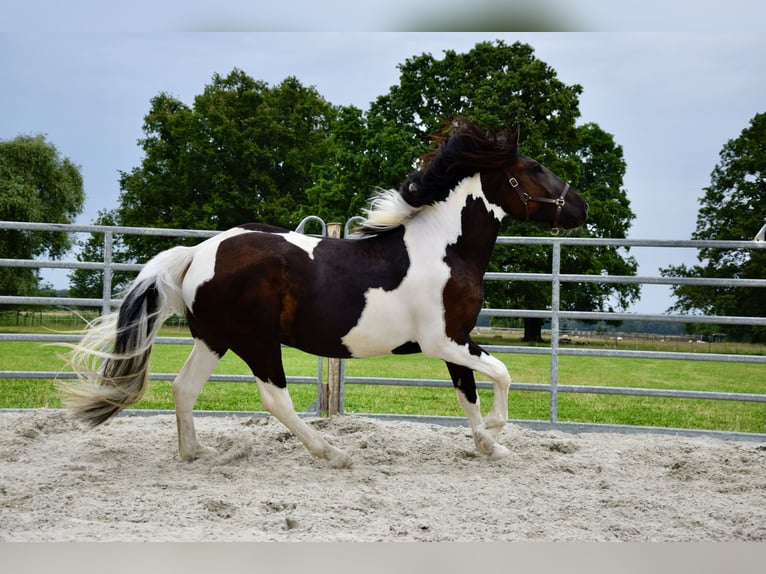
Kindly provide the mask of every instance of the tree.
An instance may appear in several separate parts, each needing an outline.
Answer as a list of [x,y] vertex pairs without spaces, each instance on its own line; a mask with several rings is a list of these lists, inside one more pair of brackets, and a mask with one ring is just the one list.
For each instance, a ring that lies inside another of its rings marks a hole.
[[[153,99],[144,123],[145,137],[139,142],[145,153],[141,166],[120,176],[121,194],[118,215],[122,225],[225,229],[245,222],[258,221],[289,227],[296,226],[307,203],[307,190],[316,185],[316,171],[330,157],[338,158],[330,150],[330,124],[339,112],[312,88],[304,86],[292,76],[274,88],[253,79],[240,70],[235,70],[225,77],[216,74],[190,107],[164,92]],[[133,257],[145,258],[170,245],[155,239],[127,238]]]
[[[11,140],[0,141],[0,219],[14,221],[56,223],[72,223],[82,209],[84,200],[83,181],[78,167],[68,158],[62,156],[53,144],[49,143],[43,135],[31,136],[23,135]],[[0,236],[0,251],[8,258],[29,259],[44,256],[51,258],[60,258],[71,246],[70,235],[61,232],[21,231],[4,231]],[[39,287],[39,273],[36,269],[14,268],[0,268],[0,292],[12,295],[34,295]]]
[[[721,150],[718,161],[711,174],[711,183],[704,190],[692,239],[703,240],[751,240],[766,221],[766,113],[755,115],[737,138],[728,141]],[[683,285],[672,287],[676,301],[670,310],[685,313],[700,313],[714,315],[766,316],[766,299],[757,288],[711,287]],[[698,255],[699,264],[689,267],[682,265],[661,269],[662,275],[668,277],[729,278],[766,278],[766,253],[762,250],[738,250],[700,249]],[[735,339],[766,340],[766,328],[722,324],[716,328]]]
[[[613,137],[593,123],[578,126],[580,86],[561,83],[552,68],[535,57],[532,46],[519,43],[511,45],[498,41],[478,44],[464,55],[447,50],[441,60],[425,54],[408,59],[400,68],[400,82],[372,104],[368,116],[370,155],[378,160],[383,185],[399,183],[391,178],[412,169],[412,159],[427,150],[429,143],[428,136],[454,116],[465,116],[495,131],[522,125],[521,147],[524,153],[539,160],[580,191],[590,203],[588,226],[573,233],[601,237],[624,237],[634,216],[622,184],[625,166],[621,147],[615,144]],[[584,284],[563,284],[561,294],[561,307],[568,310],[623,309],[640,295],[638,285]],[[562,273],[583,273],[635,274],[638,265],[634,259],[616,247],[582,248],[567,247],[562,252]],[[487,284],[486,299],[488,306],[540,309],[550,306],[550,291],[535,283],[498,283]],[[550,272],[550,249],[543,246],[501,246],[496,248],[490,267],[492,271]],[[533,235],[547,232],[509,219],[500,232],[505,235]],[[540,319],[525,319],[525,339],[539,340],[542,323]]]
[[361,213],[368,198],[372,193],[372,185],[378,185],[372,154],[367,151],[368,133],[363,112],[354,106],[336,108],[330,120],[326,148],[326,154],[322,161],[315,164],[312,170],[312,180],[306,190],[306,204],[299,210],[300,216],[317,215],[327,222],[333,221],[342,223]]

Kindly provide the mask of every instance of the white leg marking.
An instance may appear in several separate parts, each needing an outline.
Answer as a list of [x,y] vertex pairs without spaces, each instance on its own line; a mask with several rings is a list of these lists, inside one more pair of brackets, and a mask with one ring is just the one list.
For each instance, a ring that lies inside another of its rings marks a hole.
[[490,410],[484,420],[485,426],[496,438],[507,422],[508,416],[508,395],[511,382],[511,378],[505,365],[500,361],[490,355],[484,356],[486,362],[491,364],[491,369],[483,370],[479,371],[491,378],[493,385],[493,402]]
[[178,433],[179,453],[182,459],[188,461],[193,460],[201,456],[208,456],[216,454],[214,449],[201,446],[197,440],[192,411],[195,403],[201,391],[220,359],[218,355],[209,349],[205,343],[199,340],[195,340],[193,349],[186,362],[174,381],[172,386],[174,398]]
[[507,369],[503,363],[491,355],[485,354],[478,356],[470,354],[468,347],[451,343],[439,351],[437,356],[452,363],[459,364],[488,376],[493,381],[493,404],[485,419],[482,421],[478,396],[476,404],[470,403],[458,388],[457,392],[458,400],[466,414],[472,429],[478,450],[493,459],[502,458],[508,454],[508,449],[495,441],[507,421],[508,415],[508,391],[511,383],[511,379]]
[[509,451],[506,447],[496,442],[496,434],[488,430],[481,418],[480,405],[478,398],[475,404],[469,402],[461,390],[457,388],[456,392],[459,403],[465,412],[468,419],[476,446],[480,453],[487,456],[492,460],[498,460],[503,458],[508,455]]
[[332,446],[297,415],[287,389],[278,387],[274,384],[256,379],[259,389],[263,406],[285,426],[294,435],[302,442],[312,456],[327,459],[332,468],[346,468],[351,466],[351,458],[342,451]]

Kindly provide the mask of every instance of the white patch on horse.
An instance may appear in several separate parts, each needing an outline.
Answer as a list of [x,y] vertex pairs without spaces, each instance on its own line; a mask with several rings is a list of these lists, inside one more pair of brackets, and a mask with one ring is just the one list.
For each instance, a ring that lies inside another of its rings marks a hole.
[[198,287],[213,279],[215,272],[215,263],[219,246],[224,240],[240,235],[253,232],[253,231],[238,227],[230,229],[202,242],[194,248],[196,251],[191,264],[187,270],[182,285],[182,291],[185,304],[188,308],[192,307]]
[[488,212],[492,214],[500,223],[507,214],[502,207],[489,201],[482,191],[478,194],[472,193],[472,196],[483,201]]
[[445,200],[423,208],[418,217],[405,222],[404,240],[410,260],[410,266],[401,284],[391,292],[379,288],[371,288],[365,293],[366,303],[358,322],[341,340],[354,357],[366,357],[389,353],[401,345],[411,341],[418,342],[424,354],[437,357],[446,346],[461,347],[447,337],[443,299],[443,290],[452,273],[444,260],[447,247],[459,239],[462,227],[461,212],[469,197],[481,198],[490,206],[483,193],[479,174],[460,181]]
[[322,239],[292,231],[288,231],[290,232],[274,234],[280,236],[290,243],[298,247],[307,253],[310,259],[314,259],[313,251]]

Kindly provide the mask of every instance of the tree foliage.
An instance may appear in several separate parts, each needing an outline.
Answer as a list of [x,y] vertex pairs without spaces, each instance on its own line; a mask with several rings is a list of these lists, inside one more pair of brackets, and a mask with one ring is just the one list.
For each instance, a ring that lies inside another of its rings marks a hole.
[[[82,209],[84,200],[83,183],[79,168],[69,158],[63,157],[52,143],[47,142],[44,135],[31,136],[19,136],[12,140],[0,141],[0,219],[14,221],[56,223],[72,223]],[[71,247],[69,234],[58,232],[23,231],[10,230],[0,233],[0,250],[6,258],[31,259],[39,257],[59,258]],[[0,292],[5,294],[32,295],[37,291],[39,283],[39,272],[33,269],[0,267]]]
[[314,165],[306,192],[306,203],[298,212],[301,218],[310,215],[316,215],[328,222],[332,221],[344,223],[350,218],[360,214],[375,185],[380,185],[372,154],[368,150],[368,133],[363,112],[355,107],[350,106],[337,108],[331,120],[326,145],[326,152],[324,160]]
[[[581,86],[562,83],[550,66],[536,58],[529,44],[480,43],[466,54],[447,50],[440,60],[426,53],[401,63],[399,83],[372,103],[368,111],[332,105],[293,77],[272,88],[236,69],[226,77],[216,75],[191,107],[164,93],[154,98],[144,124],[145,137],[139,142],[146,154],[140,166],[120,175],[121,195],[117,213],[120,224],[222,229],[248,221],[263,221],[292,228],[306,214],[343,222],[358,213],[375,187],[396,188],[430,146],[429,135],[438,131],[448,119],[462,115],[495,131],[522,125],[522,151],[538,159],[584,194],[592,207],[588,226],[574,233],[623,238],[634,216],[622,184],[625,167],[622,151],[611,136],[594,124],[577,125]],[[583,310],[623,308],[638,296],[638,286],[589,283],[563,286],[562,307]],[[564,248],[562,272],[634,274],[637,266],[633,258],[614,247]],[[489,306],[540,309],[550,305],[550,290],[531,283],[490,284],[486,294]],[[498,247],[490,269],[498,271],[550,271],[550,249],[543,246]],[[131,255],[143,259],[171,244],[128,237]],[[509,220],[501,232],[510,235],[540,234],[547,231]]]
[[[190,107],[164,92],[153,99],[144,123],[145,137],[139,142],[145,153],[142,165],[120,176],[121,195],[118,213],[122,224],[179,228],[225,229],[248,221],[262,221],[293,228],[308,205],[307,191],[315,185],[315,172],[331,157],[343,161],[328,151],[332,120],[338,111],[312,88],[304,86],[291,76],[275,87],[253,79],[240,70],[235,70],[225,77],[216,74]],[[147,257],[166,246],[160,242],[129,238],[129,246],[136,257]]]
[[[701,198],[693,240],[751,240],[766,221],[766,113],[755,115],[737,138],[728,141],[721,150],[718,162],[711,174],[711,182]],[[711,315],[766,316],[766,300],[761,289],[728,286],[720,287],[690,286],[686,285],[672,288],[676,301],[671,310],[686,313],[701,313]],[[698,257],[700,264],[689,267],[685,265],[673,266],[661,270],[662,274],[669,277],[727,278],[766,278],[766,253],[762,250],[726,250],[710,248],[700,250]],[[766,329],[731,325],[715,327],[738,339],[766,340]]]

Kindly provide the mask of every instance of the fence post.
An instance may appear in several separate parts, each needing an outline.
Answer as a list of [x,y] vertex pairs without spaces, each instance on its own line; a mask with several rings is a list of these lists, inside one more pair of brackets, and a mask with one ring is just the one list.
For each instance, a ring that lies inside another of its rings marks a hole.
[[556,240],[552,245],[552,275],[551,322],[551,354],[550,377],[550,404],[549,419],[551,423],[557,422],[558,414],[558,380],[559,366],[558,362],[559,342],[560,279],[561,243]]
[[[342,391],[341,387],[342,383],[342,363],[341,359],[335,358],[328,358],[328,378],[327,393],[322,395],[327,397],[327,415],[334,416],[342,412],[342,408],[341,399]],[[333,238],[341,238],[342,223],[327,223],[327,236]]]
[[104,234],[104,262],[103,279],[102,302],[102,315],[106,315],[111,312],[111,299],[113,272],[112,264],[113,264],[113,231],[106,231]]

